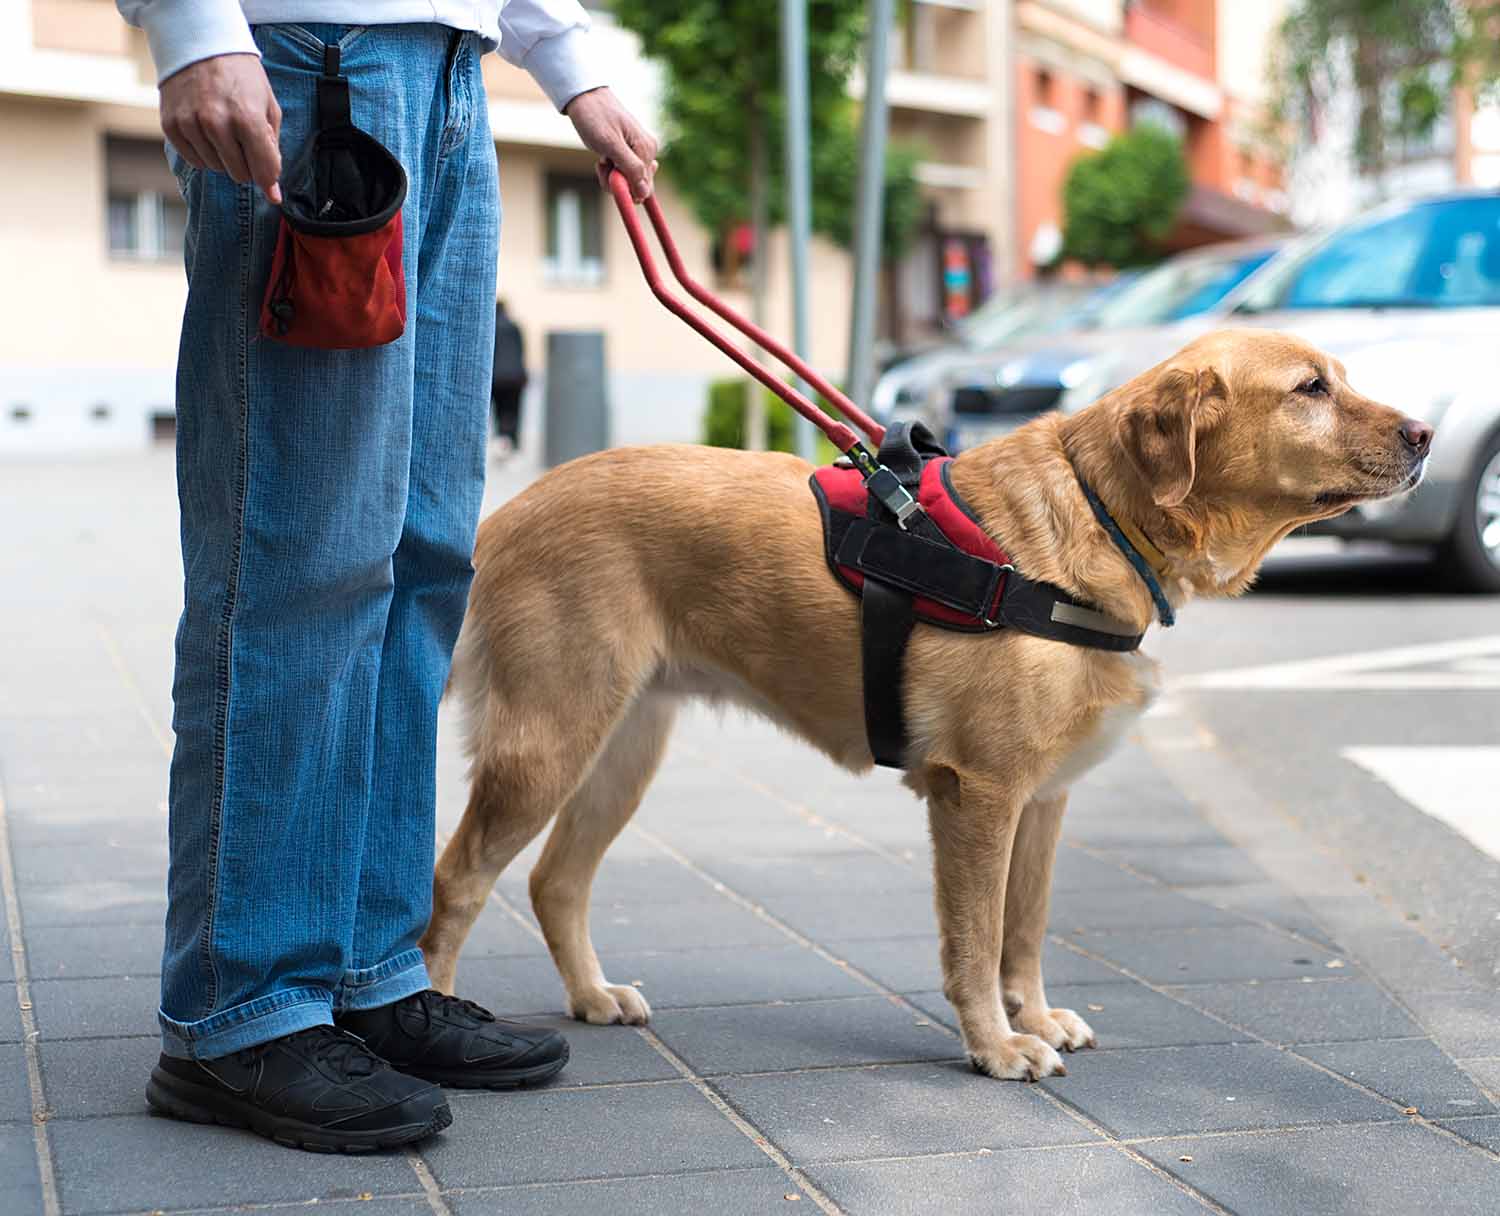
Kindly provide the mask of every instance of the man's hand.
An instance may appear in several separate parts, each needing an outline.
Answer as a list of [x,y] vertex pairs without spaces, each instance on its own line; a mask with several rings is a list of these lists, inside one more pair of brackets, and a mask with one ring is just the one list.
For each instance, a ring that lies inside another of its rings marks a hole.
[[629,184],[632,196],[638,204],[651,195],[654,174],[657,168],[658,143],[623,106],[608,87],[586,91],[573,98],[564,109],[564,113],[571,119],[583,143],[601,158],[597,171],[601,183],[607,187],[608,172],[612,167],[620,170]]
[[160,113],[163,132],[185,160],[197,167],[225,173],[241,184],[252,180],[274,205],[282,202],[278,181],[282,163],[278,145],[281,112],[259,58],[248,54],[226,54],[198,61],[172,75],[160,84]]

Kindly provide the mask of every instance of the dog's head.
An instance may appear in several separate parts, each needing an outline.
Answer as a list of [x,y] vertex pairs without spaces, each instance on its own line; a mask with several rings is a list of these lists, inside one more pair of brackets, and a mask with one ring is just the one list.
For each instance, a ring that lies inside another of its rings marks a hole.
[[1353,390],[1339,361],[1292,335],[1264,330],[1223,330],[1200,337],[1166,362],[1131,381],[1096,403],[1107,425],[1094,436],[1125,458],[1109,463],[1129,470],[1125,491],[1135,507],[1168,527],[1172,551],[1201,565],[1204,577],[1192,577],[1199,591],[1234,594],[1247,586],[1268,549],[1295,527],[1415,487],[1422,478],[1433,429]]

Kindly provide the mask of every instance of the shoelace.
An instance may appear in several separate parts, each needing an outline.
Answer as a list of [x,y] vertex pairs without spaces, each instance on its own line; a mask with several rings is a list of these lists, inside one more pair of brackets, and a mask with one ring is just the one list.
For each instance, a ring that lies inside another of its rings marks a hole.
[[444,994],[434,989],[428,989],[415,995],[417,1007],[421,1010],[424,1021],[423,1032],[430,1027],[434,1014],[434,1008],[440,1016],[449,1016],[458,1015],[470,1017],[481,1022],[496,1022],[495,1016],[481,1006],[471,1001]]
[[365,1077],[375,1072],[384,1062],[370,1051],[358,1037],[331,1026],[319,1025],[300,1031],[281,1039],[251,1047],[241,1054],[247,1059],[255,1059],[277,1044],[288,1044],[295,1040],[313,1060],[327,1064],[346,1077]]

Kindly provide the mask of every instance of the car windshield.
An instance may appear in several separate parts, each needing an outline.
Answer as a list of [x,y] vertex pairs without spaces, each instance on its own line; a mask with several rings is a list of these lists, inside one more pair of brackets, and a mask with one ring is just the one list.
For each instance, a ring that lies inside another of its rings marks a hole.
[[1445,308],[1500,305],[1500,196],[1479,196],[1413,205],[1401,211],[1344,228],[1250,287],[1240,307],[1245,311],[1280,309]]
[[1077,307],[1086,294],[1086,289],[1069,285],[1059,285],[994,299],[986,304],[959,325],[960,341],[967,347],[980,350],[993,348],[1011,339],[1044,330]]
[[1093,323],[1100,328],[1148,326],[1190,317],[1211,308],[1272,256],[1274,250],[1270,248],[1221,256],[1196,255],[1172,260],[1146,274],[1099,309]]

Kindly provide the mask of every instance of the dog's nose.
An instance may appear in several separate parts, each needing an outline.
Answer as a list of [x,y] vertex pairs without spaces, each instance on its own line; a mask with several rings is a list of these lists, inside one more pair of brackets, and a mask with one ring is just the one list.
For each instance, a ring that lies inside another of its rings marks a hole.
[[1425,455],[1430,447],[1434,432],[1430,425],[1414,419],[1406,419],[1398,429],[1402,440],[1418,455]]

